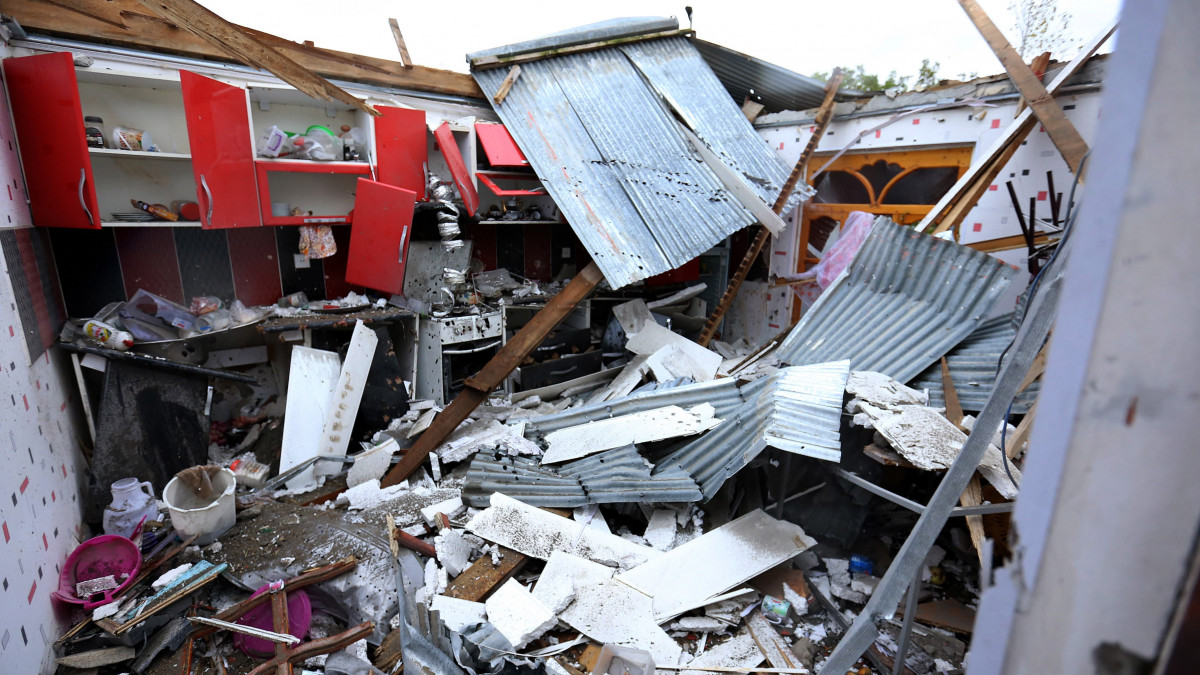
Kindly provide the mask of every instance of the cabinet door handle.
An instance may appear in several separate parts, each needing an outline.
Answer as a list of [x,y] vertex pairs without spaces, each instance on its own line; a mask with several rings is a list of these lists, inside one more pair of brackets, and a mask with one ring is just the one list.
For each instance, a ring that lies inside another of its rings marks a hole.
[[86,178],[86,170],[81,167],[80,177],[78,187],[78,193],[79,203],[87,216],[90,225],[94,225],[95,223],[93,215],[88,208],[84,196],[84,190]]
[[212,218],[214,205],[211,191],[206,181],[205,175],[201,174],[201,185],[206,195],[208,204],[207,213],[208,226],[212,226]]

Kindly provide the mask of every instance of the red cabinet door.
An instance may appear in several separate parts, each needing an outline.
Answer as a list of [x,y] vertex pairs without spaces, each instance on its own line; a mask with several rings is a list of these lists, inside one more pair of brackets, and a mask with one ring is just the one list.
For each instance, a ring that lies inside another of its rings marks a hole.
[[366,179],[359,178],[357,185],[346,272],[346,281],[351,284],[395,294],[403,292],[404,273],[409,244],[416,195],[413,191]]
[[413,191],[422,199],[426,195],[425,169],[428,158],[428,147],[425,111],[385,106],[376,106],[382,115],[375,119],[375,140],[377,155],[378,178],[380,182]]
[[261,226],[261,222],[247,94],[244,89],[226,84],[181,69],[180,75],[193,167],[203,228],[231,228]]
[[473,216],[478,211],[479,203],[478,195],[448,122],[443,122],[435,132],[435,137],[439,147],[446,161],[456,185],[468,211],[468,215]]
[[100,217],[84,130],[84,123],[72,56],[68,51],[49,54],[3,59],[3,65],[31,206],[33,221],[37,226],[100,229]]

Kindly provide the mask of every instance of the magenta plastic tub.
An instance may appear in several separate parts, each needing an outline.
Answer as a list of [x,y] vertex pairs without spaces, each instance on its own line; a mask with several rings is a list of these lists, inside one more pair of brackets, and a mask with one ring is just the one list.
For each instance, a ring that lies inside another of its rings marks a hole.
[[[110,602],[132,584],[140,569],[142,559],[140,551],[132,541],[119,535],[101,535],[83,542],[71,553],[60,573],[59,587],[50,595],[64,602],[83,605],[84,609],[89,610]],[[112,574],[119,584],[117,588],[99,593],[91,598],[79,598],[76,594],[76,583],[104,577]]]

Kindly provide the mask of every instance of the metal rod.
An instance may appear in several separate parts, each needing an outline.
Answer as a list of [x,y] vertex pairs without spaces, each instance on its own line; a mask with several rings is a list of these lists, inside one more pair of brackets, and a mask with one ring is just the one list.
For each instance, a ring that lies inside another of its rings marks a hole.
[[[927,507],[888,490],[844,469],[836,469],[838,475],[855,485],[917,514],[923,514]],[[1004,502],[993,504],[985,504],[977,506],[963,507],[956,507],[951,510],[949,516],[956,517],[1012,512],[1015,502]]]
[[903,623],[897,646],[892,673],[894,675],[901,675],[905,669],[905,663],[913,625],[915,618],[917,604],[922,584],[921,578],[924,566],[918,568],[910,584]]

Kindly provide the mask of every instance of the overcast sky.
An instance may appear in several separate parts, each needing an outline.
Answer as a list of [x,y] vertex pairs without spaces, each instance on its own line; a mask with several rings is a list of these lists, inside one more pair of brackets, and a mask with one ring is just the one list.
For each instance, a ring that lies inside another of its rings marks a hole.
[[[450,2],[404,2],[376,0],[342,0],[338,2],[315,2],[311,0],[199,0],[202,4],[231,21],[296,41],[312,40],[317,46],[395,60],[399,57],[386,19],[397,18],[415,64],[466,72],[465,53],[507,44],[598,21],[623,16],[677,16],[686,28],[685,4],[694,8],[693,25],[699,38],[735,49],[806,75],[840,66],[864,65],[868,73],[915,75],[924,57],[941,64],[940,76],[951,79],[962,73],[984,75],[1002,72],[1001,66],[955,0],[862,0],[753,2],[725,0],[598,0],[585,2],[521,0],[457,0]],[[1121,0],[1059,0],[1059,8],[1074,15],[1070,27],[1076,42],[1087,41],[1118,13]],[[1011,32],[1012,21],[1007,0],[978,0],[1005,33]],[[1054,57],[1065,60],[1074,56],[1074,51]]]

